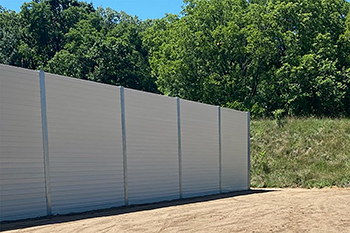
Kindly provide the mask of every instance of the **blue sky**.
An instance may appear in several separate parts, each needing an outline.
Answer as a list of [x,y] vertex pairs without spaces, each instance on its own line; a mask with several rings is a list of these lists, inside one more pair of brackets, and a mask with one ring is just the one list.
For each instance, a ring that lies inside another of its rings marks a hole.
[[[135,15],[139,16],[143,20],[148,18],[152,19],[157,18],[161,18],[167,13],[178,14],[182,10],[181,6],[183,5],[183,0],[93,0],[91,1],[89,0],[85,2],[92,2],[95,7],[101,6],[104,8],[109,7],[117,11],[123,11],[130,15]],[[20,10],[20,6],[25,2],[31,2],[28,0],[0,0],[0,5],[8,9],[18,11]]]

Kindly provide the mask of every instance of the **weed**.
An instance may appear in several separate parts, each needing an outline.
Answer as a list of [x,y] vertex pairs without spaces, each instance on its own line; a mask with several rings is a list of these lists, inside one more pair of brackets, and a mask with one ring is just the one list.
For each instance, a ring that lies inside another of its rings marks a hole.
[[284,116],[285,110],[281,109],[276,109],[278,110],[273,111],[273,116],[274,114],[275,121],[278,127],[283,127],[283,125],[284,125],[286,121],[284,120]]

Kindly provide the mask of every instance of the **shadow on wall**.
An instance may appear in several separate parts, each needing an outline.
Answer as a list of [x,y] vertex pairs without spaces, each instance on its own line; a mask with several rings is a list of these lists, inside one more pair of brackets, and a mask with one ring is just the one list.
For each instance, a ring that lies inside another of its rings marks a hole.
[[0,223],[0,231],[14,230],[18,229],[55,224],[63,223],[87,219],[101,217],[105,217],[130,213],[141,211],[150,210],[168,207],[185,205],[188,204],[205,202],[215,200],[247,195],[258,194],[276,191],[279,190],[258,190],[254,190],[240,191],[214,195],[176,200],[172,201],[168,201],[150,204],[120,207],[101,210],[89,211],[90,212],[79,213],[64,215],[58,215],[47,217],[43,217],[32,219],[23,220],[15,221],[8,221]]

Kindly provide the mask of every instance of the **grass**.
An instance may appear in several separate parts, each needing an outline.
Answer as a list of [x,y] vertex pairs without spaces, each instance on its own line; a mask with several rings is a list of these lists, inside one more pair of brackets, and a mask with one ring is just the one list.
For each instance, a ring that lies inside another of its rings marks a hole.
[[251,121],[251,187],[290,187],[319,188],[333,186],[346,187],[350,187],[350,119],[319,119],[311,118],[301,119],[290,118],[281,120],[255,120]]

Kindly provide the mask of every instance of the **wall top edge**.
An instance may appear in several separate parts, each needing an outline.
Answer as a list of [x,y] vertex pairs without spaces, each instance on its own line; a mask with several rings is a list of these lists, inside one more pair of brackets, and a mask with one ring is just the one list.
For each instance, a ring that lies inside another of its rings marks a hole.
[[102,83],[90,80],[81,79],[67,76],[56,74],[51,73],[44,71],[46,77],[47,76],[51,76],[52,78],[59,79],[64,79],[71,82],[80,82],[92,85],[108,87],[109,88],[115,88],[120,89],[120,86],[109,84]]
[[[151,92],[144,91],[136,89],[135,89],[124,87],[124,90],[127,91],[136,92],[149,95],[157,96],[166,98],[173,99],[175,100],[177,97],[168,96],[164,95]],[[121,85],[120,87],[122,87]]]
[[222,107],[220,108],[225,111],[229,111],[241,114],[250,115],[250,112],[248,111],[242,111],[234,109]]
[[0,69],[13,70],[19,71],[21,72],[25,72],[38,73],[39,71],[28,69],[20,67],[13,66],[0,63]]
[[[90,84],[106,86],[120,89],[122,86],[115,85],[96,82],[91,80],[86,80],[57,74],[50,73],[45,71],[45,75],[51,75],[55,77],[73,81],[84,82],[86,82]],[[145,94],[164,97],[166,98],[175,99],[179,98],[182,101],[195,103],[213,107],[220,107],[220,106],[213,105],[184,99],[177,97],[168,96],[164,95],[140,90],[129,88],[124,87],[124,90],[143,93]],[[14,66],[4,64],[0,63],[0,68],[3,69],[3,68],[8,69],[15,69],[23,71],[34,72],[38,72],[38,73],[42,70],[33,70],[31,69]],[[239,113],[249,114],[249,112],[241,111],[238,110],[221,107],[222,110],[223,109]]]

